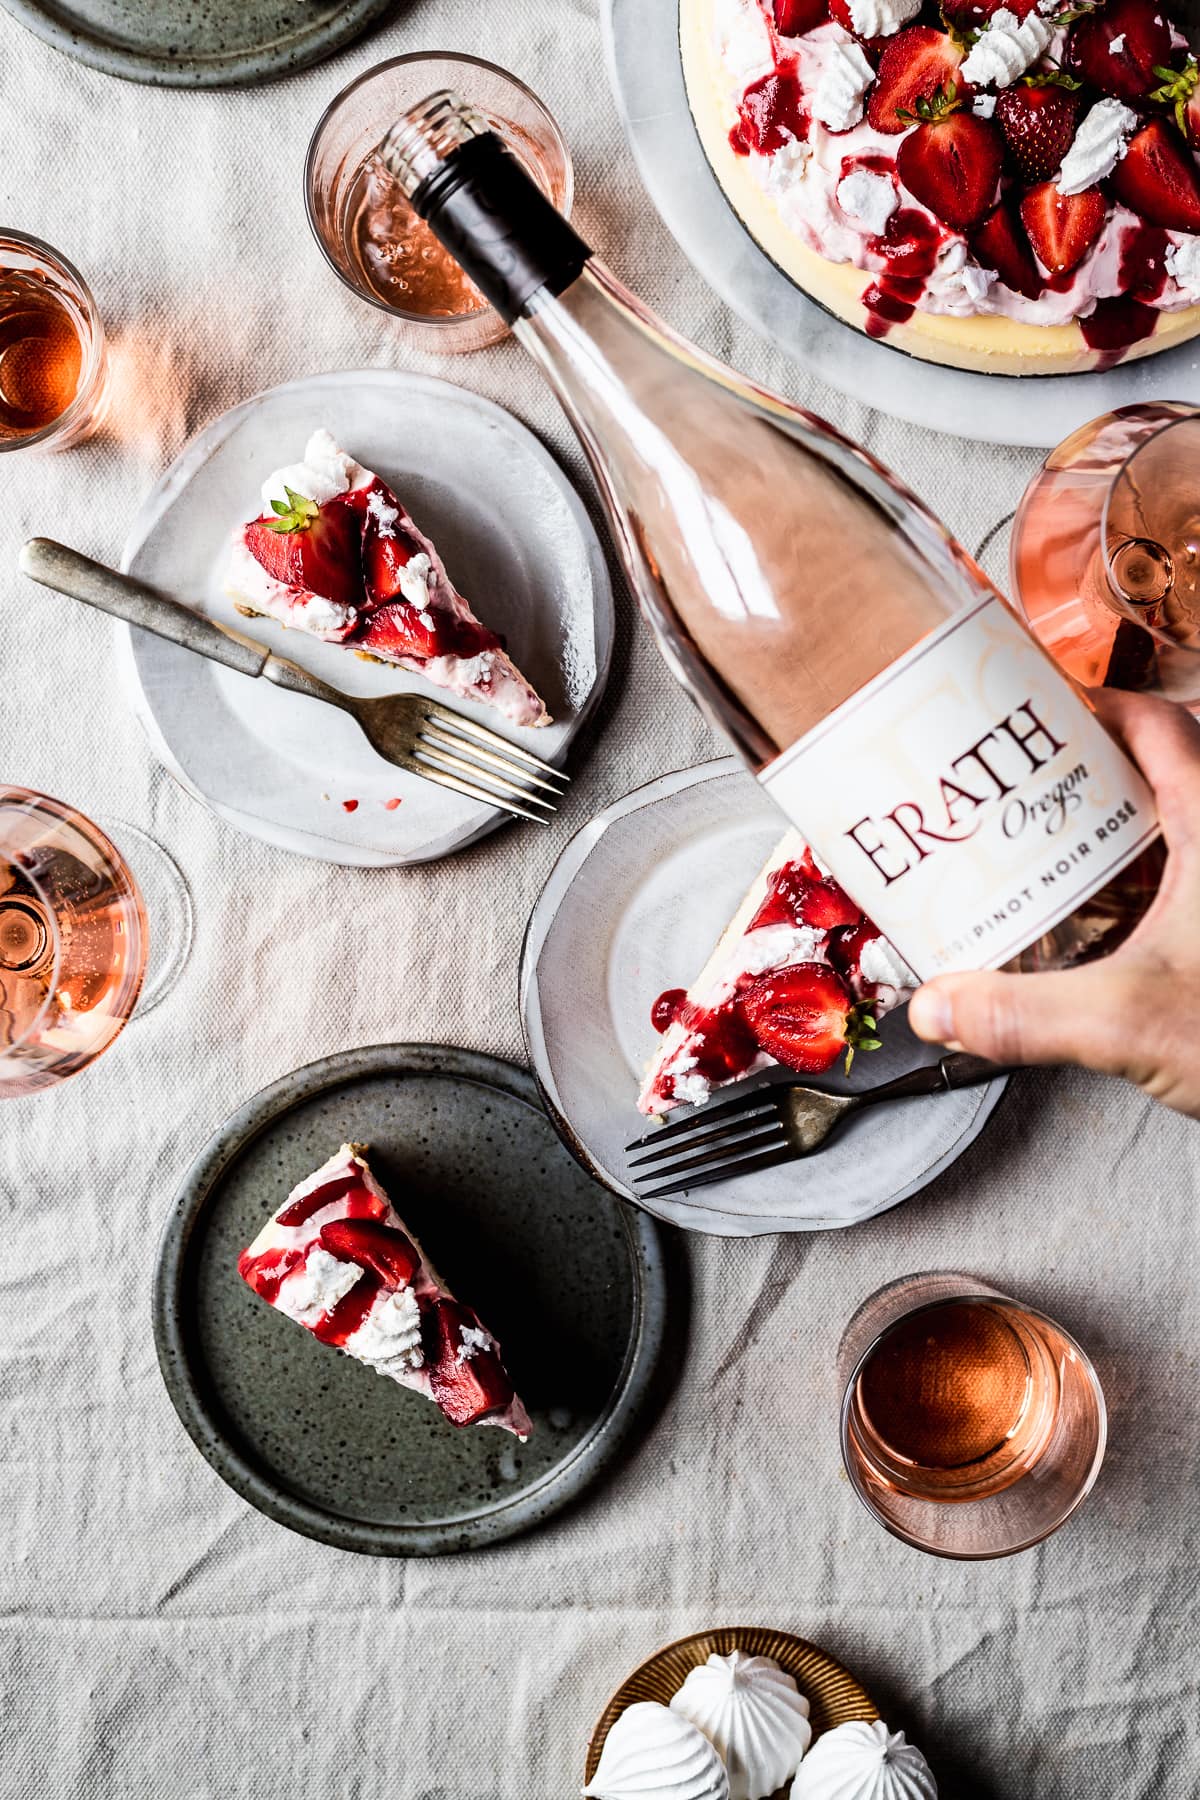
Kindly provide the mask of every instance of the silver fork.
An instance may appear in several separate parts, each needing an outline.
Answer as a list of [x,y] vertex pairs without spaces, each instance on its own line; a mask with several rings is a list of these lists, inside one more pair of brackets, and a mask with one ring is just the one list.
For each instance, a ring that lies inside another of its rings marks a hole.
[[634,1181],[666,1179],[666,1185],[637,1189],[644,1198],[660,1198],[778,1165],[817,1152],[847,1118],[879,1102],[940,1093],[982,1084],[1012,1072],[1012,1068],[958,1051],[943,1056],[937,1064],[922,1066],[879,1086],[852,1094],[836,1094],[797,1083],[758,1083],[732,1099],[699,1108],[627,1145],[630,1167],[638,1171]]
[[46,538],[32,538],[21,547],[19,567],[34,580],[251,677],[264,677],[278,687],[334,705],[354,717],[378,755],[402,769],[521,818],[547,824],[570,778],[521,747],[425,695],[399,695],[370,699],[357,699],[332,687],[248,637],[195,612],[145,584]]

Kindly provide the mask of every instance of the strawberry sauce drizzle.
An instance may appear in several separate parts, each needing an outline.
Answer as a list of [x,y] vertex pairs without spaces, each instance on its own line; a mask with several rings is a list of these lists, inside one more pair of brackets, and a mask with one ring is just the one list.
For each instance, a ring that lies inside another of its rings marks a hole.
[[659,1033],[665,1033],[678,1016],[687,999],[686,990],[679,988],[672,988],[662,992],[652,1004],[650,1015],[652,1026]]
[[1156,329],[1159,317],[1157,310],[1132,297],[1121,296],[1098,300],[1093,313],[1079,321],[1082,334],[1087,345],[1100,353],[1093,367],[1105,371],[1120,363],[1132,345],[1151,336]]
[[367,1271],[350,1291],[312,1327],[314,1335],[324,1343],[338,1347],[344,1346],[349,1338],[362,1324],[370,1310],[382,1285],[377,1275]]
[[803,94],[794,62],[778,64],[773,72],[762,77],[745,90],[739,111],[739,120],[730,133],[730,143],[736,153],[744,155],[753,150],[763,154],[773,153],[792,140],[807,141],[811,123],[803,105]]
[[900,208],[892,214],[883,235],[872,242],[872,248],[889,260],[889,269],[878,276],[863,293],[863,304],[867,312],[866,331],[873,338],[883,338],[894,325],[904,323],[912,316],[924,292],[926,283],[934,268],[943,233],[936,223],[911,208]]
[[336,1201],[347,1199],[346,1217],[382,1217],[384,1209],[379,1201],[364,1184],[359,1173],[334,1178],[288,1205],[277,1215],[276,1222],[280,1225],[291,1228],[303,1224],[318,1211]]
[[1165,230],[1157,226],[1140,223],[1125,234],[1121,247],[1119,277],[1122,294],[1147,303],[1160,297],[1166,282],[1166,257],[1170,242]]
[[240,1254],[238,1262],[239,1273],[249,1286],[272,1306],[276,1301],[283,1283],[304,1258],[304,1250],[292,1248],[273,1248],[253,1257],[247,1249]]

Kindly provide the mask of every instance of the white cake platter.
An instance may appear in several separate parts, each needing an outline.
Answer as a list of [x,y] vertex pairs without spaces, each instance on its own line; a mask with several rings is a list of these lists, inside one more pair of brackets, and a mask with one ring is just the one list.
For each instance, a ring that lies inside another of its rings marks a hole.
[[622,121],[642,179],[659,214],[695,268],[738,315],[841,393],[910,422],[983,442],[1049,448],[1089,420],[1120,406],[1164,398],[1200,403],[1200,339],[1102,372],[1021,378],[960,371],[925,362],[859,332],[827,313],[785,274],[747,232],[716,181],[696,133],[686,94],[679,41],[678,0],[605,0],[604,33],[610,75]]

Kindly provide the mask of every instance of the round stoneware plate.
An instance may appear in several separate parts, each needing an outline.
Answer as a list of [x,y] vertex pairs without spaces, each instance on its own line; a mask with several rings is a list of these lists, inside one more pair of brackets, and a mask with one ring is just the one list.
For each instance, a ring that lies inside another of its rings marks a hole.
[[[154,1326],[160,1369],[182,1423],[212,1466],[242,1497],[284,1526],[343,1548],[381,1556],[438,1554],[483,1546],[531,1528],[567,1504],[607,1470],[628,1440],[647,1397],[665,1329],[666,1297],[659,1238],[653,1222],[614,1201],[582,1173],[554,1136],[529,1074],[494,1058],[440,1046],[392,1044],[343,1053],[293,1072],[245,1103],[201,1150],[175,1198],[161,1239],[154,1286]],[[452,1287],[475,1305],[502,1342],[505,1359],[535,1424],[527,1444],[496,1428],[455,1429],[427,1400],[321,1343],[257,1297],[237,1275],[237,1256],[289,1190],[346,1140],[369,1144],[372,1166]]]
[[[190,606],[242,631],[341,690],[366,697],[401,692],[429,694],[561,765],[570,744],[602,692],[612,652],[612,591],[600,542],[572,485],[537,439],[509,413],[476,395],[440,380],[385,369],[313,376],[269,390],[225,413],[189,443],[151,492],[126,539],[121,566]],[[539,730],[519,731],[488,709],[442,693],[411,673],[381,665],[263,618],[245,619],[223,590],[232,529],[258,511],[260,485],[275,468],[300,459],[309,435],[318,425],[394,487],[439,546],[451,575],[543,695],[555,722]],[[159,758],[184,786],[232,825],[282,848],[342,865],[375,866],[427,861],[460,847],[505,822],[507,815],[402,771],[375,755],[354,720],[335,709],[243,676],[137,629],[118,626],[119,661],[135,706]]]
[[[617,1194],[637,1200],[627,1172],[625,1145],[652,1128],[635,1108],[642,1071],[656,1044],[649,1009],[660,991],[691,984],[784,827],[780,813],[740,762],[731,757],[660,778],[604,810],[576,835],[555,865],[530,919],[521,968],[521,1005],[529,1056],[552,1116],[580,1162]],[[851,1120],[819,1155],[696,1190],[694,1195],[641,1203],[659,1216],[685,1228],[730,1236],[845,1226],[872,1217],[918,1191],[958,1157],[984,1127],[1006,1084],[1000,1079],[984,1087],[880,1105]],[[850,1080],[832,1070],[818,1084],[840,1092],[875,1086],[939,1055],[912,1035],[901,1011],[882,1021],[883,1050],[857,1057]]]
[[652,1701],[667,1706],[692,1669],[703,1664],[711,1654],[728,1655],[739,1649],[749,1655],[770,1657],[791,1675],[810,1703],[810,1720],[815,1738],[833,1727],[855,1720],[874,1722],[880,1716],[874,1702],[849,1671],[816,1646],[788,1633],[762,1627],[729,1627],[692,1634],[662,1648],[633,1671],[612,1696],[588,1739],[585,1782],[593,1780],[608,1732],[623,1711],[636,1702]]
[[785,274],[747,232],[717,183],[697,136],[686,95],[680,50],[678,0],[647,7],[644,0],[606,0],[605,29],[610,76],[628,139],[644,183],[659,214],[699,273],[741,317],[843,394],[913,423],[988,442],[1053,447],[1081,424],[1116,407],[1163,397],[1200,401],[1200,350],[1194,341],[1109,371],[1050,377],[1016,378],[948,369],[909,356],[854,329],[822,309]]
[[0,0],[6,10],[42,39],[81,62],[110,74],[156,86],[203,87],[252,84],[303,69],[347,44],[390,8],[394,0],[307,0],[299,7],[291,0],[141,0]]

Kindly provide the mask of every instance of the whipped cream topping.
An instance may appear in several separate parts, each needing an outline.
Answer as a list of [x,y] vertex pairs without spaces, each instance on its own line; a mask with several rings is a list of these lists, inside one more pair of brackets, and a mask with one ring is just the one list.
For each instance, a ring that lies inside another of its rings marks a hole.
[[302,462],[285,466],[268,476],[261,489],[264,512],[270,512],[274,501],[287,505],[286,487],[320,505],[343,493],[357,489],[371,480],[371,474],[339,447],[328,430],[318,429],[310,435]]
[[459,1347],[455,1359],[457,1365],[461,1366],[471,1360],[481,1352],[488,1351],[494,1347],[494,1341],[488,1332],[481,1327],[467,1324],[461,1327]]
[[319,1245],[310,1250],[304,1263],[281,1284],[277,1304],[279,1308],[301,1324],[312,1326],[334,1308],[356,1284],[363,1274],[362,1266],[336,1258]]
[[432,576],[432,565],[430,557],[425,552],[418,552],[399,570],[398,581],[401,594],[422,614],[427,605]]
[[839,133],[848,130],[861,120],[864,110],[864,97],[874,78],[874,71],[861,46],[843,35],[842,41],[832,43],[813,96],[815,117],[832,132]]
[[890,176],[858,168],[842,179],[836,190],[837,199],[844,212],[864,226],[872,235],[881,236],[898,204],[898,197],[895,185]]
[[354,1355],[382,1373],[390,1374],[399,1369],[416,1370],[423,1366],[422,1330],[419,1305],[412,1286],[406,1286],[380,1298],[359,1327],[347,1341],[346,1347]]
[[1064,159],[1055,183],[1060,193],[1067,196],[1078,194],[1106,179],[1126,152],[1129,138],[1138,127],[1138,116],[1118,99],[1106,98],[1096,103],[1081,121],[1070,149]]
[[916,17],[921,9],[922,0],[849,0],[849,11],[856,35],[870,39],[893,35],[904,25]]
[[1165,259],[1167,271],[1179,287],[1191,301],[1200,300],[1200,236],[1179,236],[1168,248]]
[[973,85],[1007,87],[1030,68],[1046,50],[1053,35],[1053,27],[1039,12],[1031,12],[1023,21],[1006,8],[1000,8],[991,17],[960,67],[962,79]]
[[885,938],[878,937],[865,941],[860,952],[859,966],[863,979],[876,985],[905,989],[913,989],[920,985],[919,979],[899,954]]
[[[838,191],[851,174],[893,169],[903,134],[880,134],[861,113],[861,96],[854,102],[859,118],[849,129],[828,127],[813,102],[826,80],[833,90],[842,77],[829,71],[851,40],[839,24],[829,20],[799,38],[785,40],[799,86],[815,116],[805,145],[790,140],[771,155],[749,151],[750,172],[772,199],[782,224],[809,248],[830,261],[848,263],[866,272],[886,274],[893,264],[872,223],[843,206]],[[923,312],[963,316],[995,314],[1022,323],[1053,326],[1088,317],[1100,300],[1123,294],[1122,251],[1142,223],[1132,211],[1114,202],[1099,238],[1066,281],[1047,286],[1035,300],[1019,294],[974,261],[965,238],[940,222],[900,185],[899,206],[926,221],[939,246],[918,303]],[[714,0],[715,47],[728,73],[730,109],[733,115],[748,86],[775,67],[771,34],[761,0]],[[1168,312],[1200,301],[1190,251],[1172,257],[1181,270],[1149,304]],[[1049,0],[1023,23],[1035,22],[1024,43],[1045,34],[1052,55],[1056,49],[1055,27],[1040,15],[1058,8],[1062,0]],[[972,105],[985,118],[995,113],[995,94],[976,94]],[[1004,16],[1021,25],[1003,8],[983,37],[1005,38]],[[1183,234],[1169,233],[1173,244],[1188,242]],[[1011,57],[1001,71],[1006,86]]]

